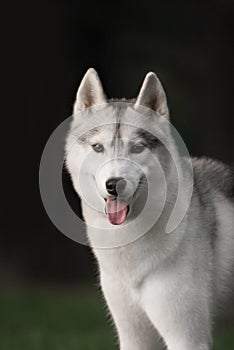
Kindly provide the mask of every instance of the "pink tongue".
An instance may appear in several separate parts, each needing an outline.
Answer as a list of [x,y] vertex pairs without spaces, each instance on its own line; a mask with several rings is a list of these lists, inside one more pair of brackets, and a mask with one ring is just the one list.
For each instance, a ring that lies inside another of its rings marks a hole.
[[116,199],[107,199],[106,204],[106,212],[108,216],[108,218],[111,224],[115,225],[119,225],[123,223],[125,220],[127,213],[127,204],[122,200],[123,201]]

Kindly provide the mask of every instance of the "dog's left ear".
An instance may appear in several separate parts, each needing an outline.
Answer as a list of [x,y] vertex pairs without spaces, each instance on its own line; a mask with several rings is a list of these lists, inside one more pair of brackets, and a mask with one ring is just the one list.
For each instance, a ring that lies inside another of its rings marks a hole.
[[157,77],[155,73],[151,72],[149,72],[146,76],[144,80],[138,96],[135,104],[137,105],[141,105],[149,108],[153,110],[158,113],[158,114],[168,118],[169,116],[169,111],[168,109],[166,95],[160,81]]
[[91,68],[89,68],[82,80],[78,89],[76,99],[74,106],[74,114],[75,114],[79,111],[84,110],[95,105],[98,105],[106,103],[106,99],[105,96],[99,76],[95,69]]

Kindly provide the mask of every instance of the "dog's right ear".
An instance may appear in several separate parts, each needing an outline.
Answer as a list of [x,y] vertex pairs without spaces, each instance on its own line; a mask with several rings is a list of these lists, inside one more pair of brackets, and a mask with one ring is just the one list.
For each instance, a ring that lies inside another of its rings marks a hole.
[[166,95],[161,83],[155,73],[151,72],[149,72],[146,76],[144,80],[138,96],[136,101],[136,105],[139,105],[144,106],[153,110],[159,114],[157,115],[163,116],[167,118],[169,117],[169,113],[167,103]]
[[102,86],[101,82],[97,73],[94,68],[90,68],[86,73],[83,78],[77,92],[75,104],[74,105],[73,114],[75,114],[80,111],[85,110],[95,105],[98,105],[103,104],[107,102],[106,99]]

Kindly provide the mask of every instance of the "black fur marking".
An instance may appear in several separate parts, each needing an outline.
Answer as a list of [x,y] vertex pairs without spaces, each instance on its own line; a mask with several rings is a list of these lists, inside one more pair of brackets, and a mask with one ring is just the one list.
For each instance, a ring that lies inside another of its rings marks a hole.
[[115,149],[118,152],[120,149],[120,144],[122,143],[120,130],[121,128],[121,123],[120,116],[118,116],[116,121],[115,130],[111,144]]
[[115,132],[113,137],[114,139],[118,139],[121,138],[120,130],[121,124],[119,119],[116,124]]
[[137,133],[138,136],[142,139],[143,139],[143,144],[150,149],[152,149],[156,147],[161,144],[160,140],[152,134],[149,132],[142,129],[139,129]]
[[212,200],[207,200],[211,198],[210,197],[208,193],[206,193],[206,189],[199,187],[201,186],[197,180],[198,180],[195,173],[194,176],[194,192],[195,192],[200,203],[200,208],[202,208],[200,215],[204,217],[204,221],[202,222],[209,222],[209,226],[206,227],[207,232],[209,232],[209,236],[211,248],[214,250],[216,246],[217,237],[218,237],[217,233],[218,225],[216,213],[216,209]]

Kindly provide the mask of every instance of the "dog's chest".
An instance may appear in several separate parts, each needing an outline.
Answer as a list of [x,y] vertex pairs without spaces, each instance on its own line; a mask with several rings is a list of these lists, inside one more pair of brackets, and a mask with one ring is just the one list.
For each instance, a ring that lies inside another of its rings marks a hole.
[[155,248],[146,243],[143,245],[139,245],[136,241],[135,244],[122,247],[114,249],[100,250],[99,249],[94,251],[96,257],[99,263],[100,273],[104,273],[109,275],[121,280],[122,282],[130,287],[136,288],[140,286],[144,280],[146,276],[150,273],[156,264],[156,253]]

